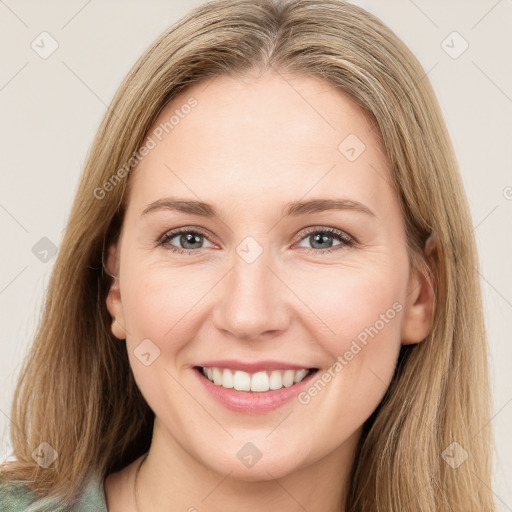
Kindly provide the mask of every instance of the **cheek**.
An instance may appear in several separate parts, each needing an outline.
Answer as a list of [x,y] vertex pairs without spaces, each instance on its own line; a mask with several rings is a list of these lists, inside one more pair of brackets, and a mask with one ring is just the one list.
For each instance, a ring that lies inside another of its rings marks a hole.
[[[121,282],[121,294],[127,333],[127,348],[131,366],[137,385],[149,405],[155,410],[161,411],[162,404],[166,404],[164,416],[168,414],[169,422],[181,415],[180,411],[195,407],[194,402],[189,400],[188,396],[178,382],[178,370],[182,351],[196,334],[194,315],[199,309],[199,300],[207,290],[201,289],[201,280],[191,279],[190,273],[174,269],[145,265],[142,260],[125,260],[124,278]],[[198,409],[197,416],[202,417]]]
[[[387,264],[381,261],[379,265],[351,265],[310,269],[283,270],[286,280],[300,300],[292,299],[290,314],[295,316],[295,320],[303,325],[316,340],[334,358],[350,349],[355,339],[363,345],[376,337],[399,340],[401,314],[399,310],[400,301],[407,284],[406,276],[407,266]],[[124,276],[121,285],[121,293],[127,332],[132,335],[132,344],[148,337],[160,346],[168,345],[170,338],[176,343],[184,343],[194,337],[194,325],[202,319],[210,302],[205,295],[218,284],[219,276],[211,267],[186,266],[171,268],[161,265],[148,264],[129,256],[125,261]],[[379,352],[386,349],[388,345],[381,344],[373,350]]]
[[[139,337],[154,339],[157,344],[165,339],[180,339],[187,334],[184,331],[191,322],[194,312],[194,306],[205,293],[201,293],[201,282],[184,272],[146,268],[134,273],[121,289],[123,308],[128,332]],[[186,317],[186,321],[180,321]],[[180,336],[176,336],[179,331]]]
[[[321,392],[324,397],[331,397],[320,405],[322,399],[318,400],[319,415],[325,422],[329,421],[341,431],[349,431],[366,420],[381,400],[393,376],[401,344],[401,328],[404,296],[407,285],[408,265],[392,264],[344,268],[323,277],[319,275],[308,296],[308,304],[315,313],[330,328],[321,330],[322,335],[315,338],[329,356],[331,363],[327,371],[328,375],[322,375],[328,389],[327,393]],[[340,414],[333,417],[332,403],[338,404],[340,410],[351,414]],[[316,390],[312,390],[313,396],[304,396],[303,404],[315,399]],[[320,325],[316,319],[311,321],[309,330],[314,331],[313,322]],[[324,389],[322,383],[316,388]]]
[[[366,420],[375,409],[384,395],[393,375],[401,343],[401,323],[407,279],[408,266],[406,261],[401,264],[397,262],[392,264],[344,268],[324,276],[319,274],[308,296],[308,304],[315,313],[329,328],[316,338],[330,358],[331,366],[318,377],[326,384],[313,385],[301,398],[303,404],[317,403],[315,411],[319,420],[330,423],[335,431],[342,432],[351,431]],[[309,328],[313,331],[313,319]],[[318,328],[318,319],[314,319]],[[334,409],[331,404],[338,404]],[[317,399],[317,395],[324,397]]]
[[[326,350],[334,358],[350,349],[354,340],[363,346],[373,339],[388,339],[395,344],[399,341],[403,295],[407,285],[406,271],[393,271],[386,265],[379,269],[361,266],[357,268],[353,266],[349,268],[329,269],[324,272],[316,272],[314,280],[302,280],[311,283],[301,293],[307,298],[306,303],[315,315],[307,315],[310,330],[323,334],[320,339]],[[387,347],[380,345],[375,347],[375,351],[379,352]]]

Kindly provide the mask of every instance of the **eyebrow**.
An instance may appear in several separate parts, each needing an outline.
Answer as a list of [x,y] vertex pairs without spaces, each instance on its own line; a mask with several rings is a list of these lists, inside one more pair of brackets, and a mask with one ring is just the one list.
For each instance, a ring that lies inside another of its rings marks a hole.
[[[365,205],[357,201],[345,199],[314,199],[305,201],[293,201],[285,204],[282,212],[282,216],[297,216],[312,213],[316,213],[331,210],[347,210],[359,212],[375,217],[377,216]],[[163,198],[149,204],[140,215],[143,216],[153,211],[165,209],[205,217],[210,217],[219,216],[217,210],[210,204],[195,200],[183,199]]]

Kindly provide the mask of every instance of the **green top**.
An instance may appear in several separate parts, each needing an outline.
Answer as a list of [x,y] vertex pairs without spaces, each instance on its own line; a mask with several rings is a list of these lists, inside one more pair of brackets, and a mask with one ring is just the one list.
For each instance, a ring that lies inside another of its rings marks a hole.
[[13,482],[0,482],[0,512],[108,512],[103,485],[103,480],[96,476],[90,479],[77,501],[73,507],[65,509],[61,506],[56,505],[55,500],[50,500],[47,498],[36,499],[35,495],[27,485]]

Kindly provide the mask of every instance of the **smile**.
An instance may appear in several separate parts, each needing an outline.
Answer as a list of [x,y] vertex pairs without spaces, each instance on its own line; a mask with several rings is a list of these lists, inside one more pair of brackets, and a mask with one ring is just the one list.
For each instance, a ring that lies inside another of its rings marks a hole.
[[211,382],[226,389],[233,389],[239,391],[266,392],[270,390],[278,390],[284,387],[290,387],[300,382],[304,379],[311,373],[315,372],[316,368],[290,369],[284,369],[261,371],[251,373],[240,370],[232,370],[227,368],[209,367],[198,367],[206,378]]

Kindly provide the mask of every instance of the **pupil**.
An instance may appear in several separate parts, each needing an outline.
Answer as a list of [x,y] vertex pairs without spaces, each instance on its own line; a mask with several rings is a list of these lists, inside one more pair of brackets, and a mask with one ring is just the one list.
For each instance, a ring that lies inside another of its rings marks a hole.
[[318,243],[317,242],[321,245],[324,244],[328,244],[323,247],[320,248],[330,248],[332,240],[330,235],[321,233],[319,233],[312,236],[314,243]]
[[[188,243],[194,244],[195,243],[200,245],[201,241],[202,235],[197,234],[193,234],[187,233],[189,234],[183,235],[181,237],[180,244],[181,242],[182,246],[187,244]],[[196,247],[183,247],[188,249],[191,248],[198,248]]]

